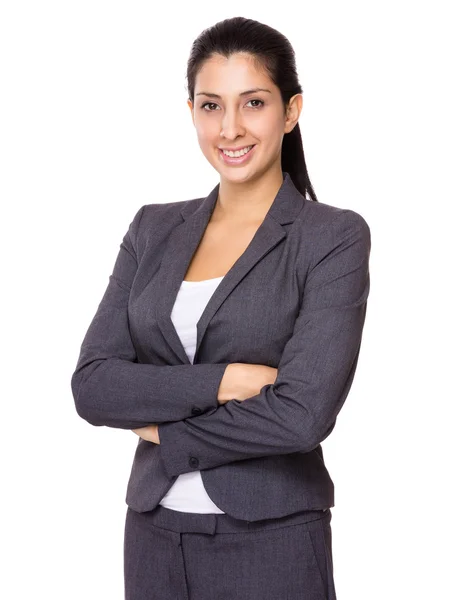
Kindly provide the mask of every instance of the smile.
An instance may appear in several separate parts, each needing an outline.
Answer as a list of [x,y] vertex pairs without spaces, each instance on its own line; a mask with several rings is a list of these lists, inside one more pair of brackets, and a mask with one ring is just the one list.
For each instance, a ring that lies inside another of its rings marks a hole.
[[234,152],[230,151],[226,151],[219,149],[219,154],[224,163],[234,165],[242,164],[248,160],[254,153],[254,149],[257,145],[251,145],[253,146],[248,146],[238,151]]

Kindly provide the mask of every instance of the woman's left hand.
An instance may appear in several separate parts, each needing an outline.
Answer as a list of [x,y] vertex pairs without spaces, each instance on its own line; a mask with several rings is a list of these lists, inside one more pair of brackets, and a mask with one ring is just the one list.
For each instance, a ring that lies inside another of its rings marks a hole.
[[131,430],[135,433],[140,437],[145,440],[156,444],[160,444],[160,441],[158,431],[158,424],[153,424],[140,428]]

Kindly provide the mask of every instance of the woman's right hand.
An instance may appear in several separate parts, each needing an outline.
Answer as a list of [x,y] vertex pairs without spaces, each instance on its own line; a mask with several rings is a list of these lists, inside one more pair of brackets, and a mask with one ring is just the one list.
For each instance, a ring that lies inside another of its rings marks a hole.
[[259,364],[237,363],[230,363],[226,369],[218,391],[218,400],[219,404],[223,404],[233,399],[241,401],[258,394],[263,386],[274,383],[277,377],[278,369]]

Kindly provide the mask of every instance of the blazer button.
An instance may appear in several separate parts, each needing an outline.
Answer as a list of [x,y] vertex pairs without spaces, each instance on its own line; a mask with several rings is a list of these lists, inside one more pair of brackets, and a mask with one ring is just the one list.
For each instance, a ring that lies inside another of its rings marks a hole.
[[191,412],[192,412],[193,415],[198,415],[202,413],[202,410],[198,407],[193,407]]
[[190,466],[193,467],[198,467],[199,465],[199,460],[195,457],[190,457],[189,462]]

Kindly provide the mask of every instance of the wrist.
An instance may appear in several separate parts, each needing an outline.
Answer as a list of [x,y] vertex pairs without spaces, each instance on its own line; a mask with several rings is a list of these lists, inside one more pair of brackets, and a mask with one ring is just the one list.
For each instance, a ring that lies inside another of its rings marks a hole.
[[217,400],[222,404],[236,397],[238,389],[237,381],[240,373],[241,363],[230,363],[226,368],[221,382],[219,387]]

